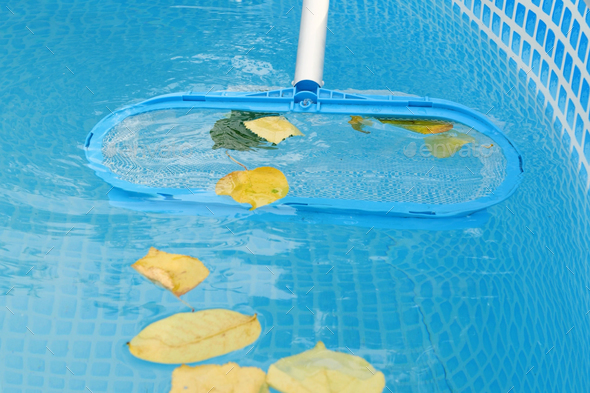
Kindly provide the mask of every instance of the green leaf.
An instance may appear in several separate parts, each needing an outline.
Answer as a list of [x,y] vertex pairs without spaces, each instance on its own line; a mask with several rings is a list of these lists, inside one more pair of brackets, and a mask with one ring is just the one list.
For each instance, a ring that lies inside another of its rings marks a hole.
[[241,151],[249,151],[257,148],[274,149],[272,146],[268,146],[265,140],[246,128],[243,122],[255,120],[259,118],[273,115],[274,114],[259,113],[233,110],[228,118],[224,118],[217,121],[210,133],[212,139],[215,143],[212,149],[225,149]]

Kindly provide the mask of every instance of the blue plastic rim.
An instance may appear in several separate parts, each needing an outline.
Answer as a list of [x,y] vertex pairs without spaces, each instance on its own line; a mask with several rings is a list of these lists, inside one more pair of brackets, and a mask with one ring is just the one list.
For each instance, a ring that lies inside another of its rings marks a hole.
[[410,97],[352,94],[319,88],[315,91],[298,91],[295,87],[265,92],[255,93],[220,92],[204,93],[192,92],[163,95],[117,110],[100,121],[87,136],[85,144],[87,157],[90,166],[98,176],[113,186],[131,192],[145,194],[173,203],[179,201],[183,203],[190,202],[219,207],[218,211],[236,212],[236,208],[247,211],[248,207],[234,202],[231,198],[217,196],[215,192],[172,188],[154,188],[132,183],[121,179],[103,165],[102,144],[104,138],[111,129],[128,117],[152,111],[189,108],[200,109],[219,109],[282,113],[290,112],[328,114],[337,114],[426,119],[437,119],[462,123],[491,138],[501,148],[506,160],[506,177],[493,194],[470,201],[453,204],[432,204],[384,202],[314,198],[285,197],[271,205],[258,208],[257,212],[272,212],[280,214],[291,214],[296,210],[342,214],[368,214],[407,217],[439,218],[465,216],[502,202],[514,193],[520,183],[524,170],[522,156],[512,142],[485,116],[467,107],[449,101],[424,97]]

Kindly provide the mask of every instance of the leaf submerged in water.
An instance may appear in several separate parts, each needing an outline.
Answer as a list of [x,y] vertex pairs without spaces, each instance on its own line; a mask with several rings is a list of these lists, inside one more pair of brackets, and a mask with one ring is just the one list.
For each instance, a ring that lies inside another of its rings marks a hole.
[[128,343],[129,350],[135,356],[141,359],[157,363],[172,364],[191,363],[209,359],[218,356],[246,347],[256,341],[261,332],[261,326],[256,315],[252,316],[244,315],[234,311],[222,309],[212,309],[189,313],[179,313],[151,324],[144,329]]
[[278,144],[285,139],[294,136],[303,136],[299,129],[292,124],[285,118],[282,116],[272,116],[268,117],[265,117],[254,120],[244,122],[244,124],[247,128],[258,136],[274,144]]
[[431,120],[416,120],[396,119],[378,118],[379,121],[384,124],[389,124],[415,132],[428,135],[442,133],[453,129],[453,123],[443,121]]
[[351,120],[347,123],[351,124],[352,128],[357,131],[368,134],[371,132],[364,130],[364,126],[372,126],[373,124],[372,120],[365,119],[361,116],[357,116],[352,115]]
[[255,367],[241,367],[235,363],[230,362],[222,366],[218,365],[204,365],[192,367],[185,365],[180,366],[173,371],[172,378],[172,388],[170,393],[200,392],[235,393],[268,393],[268,387],[266,383],[266,375],[264,371]]
[[289,188],[288,182],[285,176],[280,170],[270,167],[260,167],[253,170],[237,171],[231,173],[219,180],[216,186],[216,195],[229,195],[236,201],[240,203],[249,203],[252,207],[250,210],[272,203],[277,200],[283,198],[288,194]]
[[155,284],[168,290],[178,297],[183,295],[191,290],[208,277],[209,271],[207,268],[199,259],[184,255],[167,253],[151,247],[147,255],[133,264],[132,267]]
[[215,143],[212,149],[225,149],[241,151],[247,151],[257,148],[274,149],[265,145],[265,140],[248,129],[243,123],[257,119],[270,115],[260,113],[232,110],[229,117],[224,118],[217,121],[210,133],[212,139]]
[[463,133],[457,132],[452,133],[430,136],[424,139],[425,144],[433,156],[439,158],[447,158],[452,156],[466,144],[475,142],[475,138]]
[[344,393],[381,393],[385,387],[385,379],[383,373],[377,371],[364,359],[353,355],[328,350],[322,342],[318,342],[315,348],[294,356],[283,358],[269,367],[267,378],[268,384],[273,388],[284,393],[329,393],[333,392]]

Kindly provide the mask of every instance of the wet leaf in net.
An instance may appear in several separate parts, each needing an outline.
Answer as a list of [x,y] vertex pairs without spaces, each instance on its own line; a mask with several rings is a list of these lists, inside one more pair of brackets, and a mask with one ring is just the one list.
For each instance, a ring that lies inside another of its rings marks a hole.
[[273,388],[283,393],[330,393],[334,392],[343,393],[381,393],[385,386],[385,379],[383,373],[374,370],[370,364],[362,358],[349,354],[327,350],[322,342],[318,342],[316,347],[300,354],[282,359],[270,366],[267,377],[268,384]]
[[292,124],[285,118],[282,116],[272,116],[270,117],[265,117],[254,120],[244,122],[244,125],[256,135],[272,143],[277,144],[289,137],[294,136],[303,136],[299,129]]
[[352,128],[357,131],[368,134],[371,132],[364,130],[364,126],[372,126],[373,124],[372,120],[365,119],[361,116],[351,116],[351,120],[347,123],[351,124]]
[[428,135],[442,133],[453,129],[453,123],[443,121],[431,120],[415,120],[395,119],[379,118],[380,123],[389,124],[415,132]]
[[167,364],[193,363],[229,353],[247,346],[256,341],[261,331],[261,326],[256,315],[248,316],[234,311],[222,309],[213,309],[190,313],[179,313],[151,324],[144,329],[128,343],[129,350],[135,356],[141,359],[153,362]]
[[216,195],[229,195],[239,203],[247,203],[252,206],[251,210],[274,202],[279,199],[283,198],[288,194],[289,188],[288,182],[285,176],[280,170],[270,167],[260,167],[253,170],[237,171],[231,173],[219,180],[216,186]]
[[194,288],[199,284],[209,275],[209,271],[199,259],[184,255],[167,253],[151,247],[147,255],[133,264],[132,267],[141,274],[157,285],[169,290],[177,297],[183,295]]
[[261,369],[254,367],[241,367],[235,363],[229,363],[222,365],[205,365],[193,367],[182,365],[174,370],[172,376],[172,388],[170,393],[200,392],[235,393],[268,393],[269,391],[266,382],[266,373]]
[[225,149],[241,151],[246,151],[258,148],[272,149],[274,147],[267,146],[265,140],[246,128],[243,122],[251,121],[261,117],[268,116],[268,114],[232,110],[229,117],[218,120],[210,132],[211,137],[214,142],[213,149]]
[[425,144],[432,155],[438,158],[447,158],[452,156],[456,153],[466,144],[475,142],[474,138],[466,134],[457,132],[452,133],[430,136],[424,139]]

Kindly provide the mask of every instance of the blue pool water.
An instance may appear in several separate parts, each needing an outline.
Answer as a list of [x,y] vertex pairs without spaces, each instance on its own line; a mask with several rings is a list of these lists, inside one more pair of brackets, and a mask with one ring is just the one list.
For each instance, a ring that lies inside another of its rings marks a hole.
[[258,314],[264,331],[251,352],[249,348],[209,361],[219,364],[229,361],[266,368],[278,359],[310,348],[320,339],[328,348],[361,355],[387,376],[387,392],[590,392],[590,275],[588,247],[590,207],[585,178],[578,176],[578,163],[532,91],[522,83],[485,37],[455,14],[446,3],[431,1],[342,1],[331,5],[324,80],[329,88],[387,94],[389,90],[453,100],[488,114],[522,151],[526,170],[521,186],[507,202],[489,209],[484,220],[466,221],[455,227],[432,221],[390,229],[274,221],[269,223],[135,210],[113,206],[107,194],[111,188],[88,168],[83,145],[88,131],[111,110],[164,93],[193,90],[263,90],[290,85],[294,69],[300,11],[298,2],[261,0],[189,2],[183,0],[145,4],[108,1],[50,1],[8,2],[0,14],[0,296],[0,392],[168,392],[173,367],[146,363],[131,356],[124,344],[146,325],[187,308],[170,295],[138,276],[129,266],[151,247],[199,257],[212,272],[208,279],[184,298],[198,308],[226,308]]

